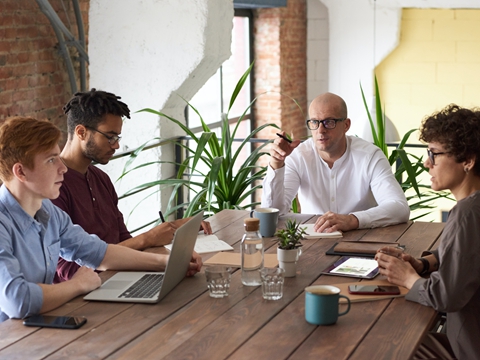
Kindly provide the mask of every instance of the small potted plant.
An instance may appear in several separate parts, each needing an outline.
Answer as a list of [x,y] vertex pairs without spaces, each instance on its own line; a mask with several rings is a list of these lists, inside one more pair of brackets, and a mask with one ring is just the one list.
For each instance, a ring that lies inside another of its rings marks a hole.
[[297,223],[296,220],[288,219],[286,223],[285,229],[278,230],[275,234],[279,243],[277,251],[277,257],[279,261],[279,267],[285,269],[285,277],[292,277],[296,276],[296,264],[301,253],[301,247],[302,245],[300,241],[305,233],[305,228],[301,228],[301,223]]

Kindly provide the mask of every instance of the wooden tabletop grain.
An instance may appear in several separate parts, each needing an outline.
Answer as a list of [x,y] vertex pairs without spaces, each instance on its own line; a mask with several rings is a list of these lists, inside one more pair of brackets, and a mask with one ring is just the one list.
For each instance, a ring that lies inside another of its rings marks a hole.
[[[433,309],[399,298],[353,303],[348,314],[339,318],[334,326],[314,326],[304,320],[304,288],[312,284],[333,284],[352,282],[352,278],[322,275],[321,271],[339,258],[324,254],[338,239],[303,240],[303,252],[298,264],[296,277],[285,279],[284,297],[276,302],[263,300],[260,287],[248,287],[241,284],[240,271],[234,271],[228,298],[214,299],[209,296],[203,271],[191,278],[186,278],[166,297],[158,305],[97,302],[86,302],[80,296],[48,314],[85,316],[88,320],[84,326],[75,330],[24,327],[21,320],[8,320],[0,324],[0,359],[75,359],[79,358],[100,359],[360,359],[409,359],[413,355],[423,336],[433,325],[437,315]],[[343,240],[397,242],[407,246],[407,252],[418,257],[424,250],[436,247],[443,227],[442,223],[410,222],[384,228],[356,230],[344,233]],[[244,233],[243,221],[248,215],[248,211],[224,210],[209,219],[215,234],[239,251],[239,243]],[[266,253],[276,253],[276,245],[272,238],[265,238]],[[317,217],[309,215],[294,215],[304,223],[313,223]],[[114,272],[101,273],[102,279],[108,279]],[[165,252],[165,248],[155,248],[148,251]],[[214,254],[203,254],[204,261]],[[285,219],[279,220],[279,227],[283,227]]]

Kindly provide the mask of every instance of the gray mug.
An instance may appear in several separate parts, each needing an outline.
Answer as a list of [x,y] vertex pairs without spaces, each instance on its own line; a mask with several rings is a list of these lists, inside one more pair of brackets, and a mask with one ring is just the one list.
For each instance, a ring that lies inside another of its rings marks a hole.
[[250,212],[250,217],[254,217],[260,219],[260,234],[264,237],[273,237],[276,231],[277,226],[278,222],[279,209],[273,208],[258,208]]

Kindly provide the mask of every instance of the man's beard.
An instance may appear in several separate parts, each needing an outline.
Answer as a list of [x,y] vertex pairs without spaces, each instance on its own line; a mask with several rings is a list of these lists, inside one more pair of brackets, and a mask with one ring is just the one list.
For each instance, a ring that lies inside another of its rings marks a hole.
[[104,160],[99,157],[100,150],[99,152],[99,150],[95,143],[95,142],[91,136],[87,141],[85,149],[82,154],[87,158],[94,162],[104,165],[108,163],[110,159]]

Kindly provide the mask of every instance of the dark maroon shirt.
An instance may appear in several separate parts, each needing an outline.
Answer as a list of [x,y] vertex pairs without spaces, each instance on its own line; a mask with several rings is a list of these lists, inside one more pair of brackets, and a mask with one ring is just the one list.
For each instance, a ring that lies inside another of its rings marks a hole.
[[[118,207],[118,197],[111,181],[107,174],[93,165],[90,165],[85,175],[69,168],[64,175],[64,181],[60,191],[60,195],[57,199],[53,200],[54,204],[66,212],[71,218],[73,223],[79,225],[87,232],[91,234],[95,234],[101,239],[110,244],[116,244],[131,237],[131,236],[125,225],[123,216]],[[76,263],[66,261],[60,258],[57,268],[57,272],[55,276],[54,283],[56,283],[70,279],[79,267]]]

